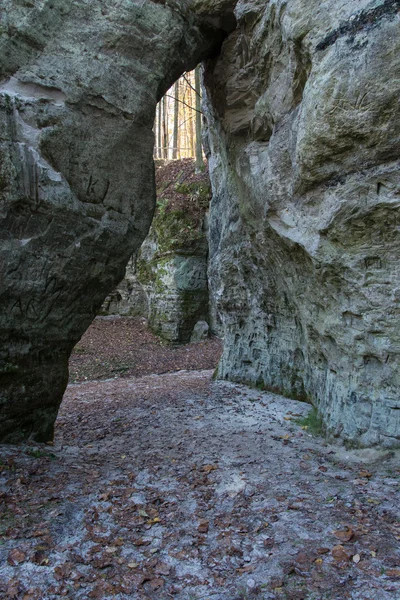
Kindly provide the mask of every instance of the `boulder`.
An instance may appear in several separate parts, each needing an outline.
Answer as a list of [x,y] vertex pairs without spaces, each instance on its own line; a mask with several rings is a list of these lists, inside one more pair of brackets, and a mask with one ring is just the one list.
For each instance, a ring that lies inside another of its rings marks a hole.
[[207,322],[203,320],[199,320],[196,324],[193,329],[190,340],[191,343],[197,343],[203,341],[207,339],[209,334],[209,326]]

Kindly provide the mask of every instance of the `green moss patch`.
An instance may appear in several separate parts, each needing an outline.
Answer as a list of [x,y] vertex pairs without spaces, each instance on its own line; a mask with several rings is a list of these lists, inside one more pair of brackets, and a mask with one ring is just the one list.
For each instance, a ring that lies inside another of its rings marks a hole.
[[309,413],[304,417],[295,420],[294,422],[301,426],[313,435],[318,436],[323,435],[324,431],[324,425],[323,420],[318,411],[314,406]]

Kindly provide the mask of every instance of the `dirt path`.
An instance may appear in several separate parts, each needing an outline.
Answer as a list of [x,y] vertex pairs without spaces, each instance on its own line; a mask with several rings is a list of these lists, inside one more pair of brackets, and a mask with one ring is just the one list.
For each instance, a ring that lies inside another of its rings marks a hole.
[[399,459],[397,455],[369,451],[347,452],[312,436],[292,420],[308,412],[307,405],[229,383],[212,382],[211,371],[195,371],[70,385],[60,414],[54,446],[2,446],[0,497],[3,509],[0,554],[0,598],[44,600],[63,597],[74,599],[235,600],[255,599],[360,600],[394,600],[400,597]]
[[148,329],[146,319],[138,317],[97,317],[75,348],[70,360],[70,381],[75,383],[82,381],[133,376],[137,377],[144,375],[178,371],[178,370],[215,369],[222,351],[222,342],[218,338],[212,337],[203,342],[178,346],[167,345]]

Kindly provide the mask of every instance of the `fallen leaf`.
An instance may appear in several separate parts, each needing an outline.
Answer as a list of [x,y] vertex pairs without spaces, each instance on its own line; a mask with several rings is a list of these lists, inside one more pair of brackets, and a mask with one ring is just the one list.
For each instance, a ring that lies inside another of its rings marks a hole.
[[242,574],[246,573],[250,573],[254,571],[255,569],[255,565],[247,565],[244,567],[238,568],[236,569],[237,573]]
[[172,568],[167,564],[162,562],[158,562],[154,570],[157,574],[168,576]]
[[49,529],[40,529],[38,530],[37,530],[32,533],[32,537],[40,537],[50,534]]
[[349,559],[350,557],[345,548],[341,545],[338,545],[332,548],[331,554],[336,561],[345,561]]
[[372,477],[372,473],[371,473],[367,470],[362,470],[359,472],[359,476],[363,478],[368,478]]
[[359,554],[355,554],[352,558],[353,562],[356,564],[358,564],[359,563],[361,559]]
[[19,595],[19,590],[20,582],[15,580],[13,580],[9,582],[7,589],[7,598],[12,599],[16,599]]
[[25,553],[16,547],[15,549],[11,550],[8,556],[7,561],[11,566],[15,566],[25,561],[26,557]]
[[150,582],[149,582],[152,589],[156,590],[164,586],[164,580],[161,578],[157,578],[150,580]]
[[139,564],[135,562],[131,562],[126,565],[131,569],[134,569],[138,567],[139,565]]
[[310,562],[310,556],[304,552],[303,553],[302,551],[298,553],[295,558],[295,561],[300,564],[305,564]]
[[386,570],[385,574],[389,577],[394,578],[400,578],[400,568],[393,568],[395,569],[390,569]]
[[354,535],[354,531],[349,527],[346,527],[342,530],[337,530],[333,532],[333,535],[340,540],[344,542],[348,542],[352,539]]
[[65,563],[63,564],[55,567],[53,573],[54,571],[54,575],[55,579],[59,581],[65,579],[69,577],[72,571],[72,567],[71,563]]
[[209,529],[209,521],[205,520],[200,520],[200,522],[198,528],[198,532],[201,533],[207,533]]
[[209,473],[212,471],[216,470],[218,467],[215,465],[209,464],[202,466],[202,470],[208,474]]
[[99,499],[104,501],[108,501],[111,495],[111,492],[108,492],[101,494],[99,498]]
[[141,538],[138,539],[133,541],[133,544],[136,546],[142,546],[149,545],[151,542],[148,540],[144,540]]

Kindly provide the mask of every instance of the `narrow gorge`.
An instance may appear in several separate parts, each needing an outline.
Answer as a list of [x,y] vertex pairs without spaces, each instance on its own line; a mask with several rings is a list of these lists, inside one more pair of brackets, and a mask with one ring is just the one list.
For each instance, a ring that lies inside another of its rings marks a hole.
[[0,440],[6,442],[51,440],[54,424],[68,379],[68,356],[123,275],[129,259],[146,237],[153,217],[155,201],[152,128],[157,101],[183,72],[204,63],[206,133],[204,141],[212,185],[209,231],[209,284],[223,330],[224,350],[217,374],[220,378],[246,383],[314,404],[323,418],[327,433],[356,446],[400,446],[399,212],[400,204],[400,0],[353,0],[349,2],[306,0],[121,0],[28,0],[1,0],[0,27],[0,307]]

